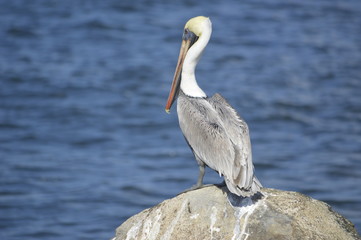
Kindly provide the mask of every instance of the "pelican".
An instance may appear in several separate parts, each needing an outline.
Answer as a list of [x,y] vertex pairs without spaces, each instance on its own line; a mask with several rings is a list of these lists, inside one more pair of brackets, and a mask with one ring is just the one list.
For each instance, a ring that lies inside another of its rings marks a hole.
[[195,75],[195,68],[202,54],[210,39],[212,30],[212,23],[208,17],[198,16],[191,19],[185,24],[180,52],[171,88],[165,109],[168,114],[172,105],[177,97],[177,110],[180,127],[186,140],[192,151],[199,166],[199,175],[197,183],[191,190],[203,187],[203,180],[206,165],[217,172],[223,177],[229,191],[236,195],[246,197],[251,196],[260,191],[262,186],[254,174],[254,167],[252,161],[251,145],[248,127],[246,123],[228,103],[221,95],[217,93],[211,97],[207,97],[203,90],[198,86]]

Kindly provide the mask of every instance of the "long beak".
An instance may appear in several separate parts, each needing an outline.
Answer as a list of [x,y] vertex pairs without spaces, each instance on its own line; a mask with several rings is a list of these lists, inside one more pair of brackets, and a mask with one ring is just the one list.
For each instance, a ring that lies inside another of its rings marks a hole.
[[187,40],[182,40],[182,44],[180,50],[178,61],[173,79],[172,85],[166,105],[165,110],[168,113],[170,113],[170,109],[171,107],[178,95],[181,81],[181,76],[182,66],[186,55],[192,43],[192,42],[191,38]]

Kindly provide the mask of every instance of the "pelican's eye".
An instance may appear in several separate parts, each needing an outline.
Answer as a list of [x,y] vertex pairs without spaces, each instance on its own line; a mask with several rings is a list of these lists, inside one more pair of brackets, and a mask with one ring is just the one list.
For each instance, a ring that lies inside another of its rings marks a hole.
[[188,37],[190,33],[190,31],[186,28],[185,30],[184,28],[183,39],[188,38]]
[[183,39],[184,40],[189,40],[189,39],[193,41],[194,43],[194,38],[195,40],[196,36],[193,32],[186,28],[185,30],[184,28]]

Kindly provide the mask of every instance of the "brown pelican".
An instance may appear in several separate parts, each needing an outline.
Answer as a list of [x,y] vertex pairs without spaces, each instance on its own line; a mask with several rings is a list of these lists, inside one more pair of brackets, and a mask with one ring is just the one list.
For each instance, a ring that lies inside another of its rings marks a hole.
[[189,20],[186,24],[184,29],[181,48],[170,92],[165,109],[168,113],[175,99],[178,97],[177,106],[177,110],[179,121],[179,125],[188,144],[192,150],[200,169],[197,184],[190,189],[202,188],[206,165],[216,171],[223,176],[228,189],[233,193],[239,196],[249,196],[254,194],[259,191],[262,186],[254,174],[254,168],[252,160],[251,146],[248,127],[246,123],[228,103],[221,95],[217,93],[213,96],[209,98],[198,85],[195,76],[195,68],[210,38],[212,30],[212,25],[210,19],[202,16],[198,16]]

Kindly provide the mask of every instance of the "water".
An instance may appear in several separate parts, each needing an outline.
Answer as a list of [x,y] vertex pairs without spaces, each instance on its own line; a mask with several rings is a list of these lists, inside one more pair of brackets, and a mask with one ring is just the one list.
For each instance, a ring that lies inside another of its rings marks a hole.
[[[247,121],[250,128],[257,176],[266,187],[297,191],[327,202],[336,210],[351,220],[361,231],[361,93],[361,2],[357,0],[343,1],[283,1],[279,0],[253,1],[186,1],[174,4],[167,1],[100,1],[2,1],[0,19],[0,239],[109,239],[114,233],[115,228],[132,215],[175,195],[195,183],[198,169],[178,127],[175,107],[170,116],[163,112],[178,54],[183,26],[188,18],[199,15],[209,15],[213,23],[212,38],[197,70],[199,85],[210,95],[216,92],[222,93]],[[217,174],[207,171],[206,183],[217,183],[221,181]]]

